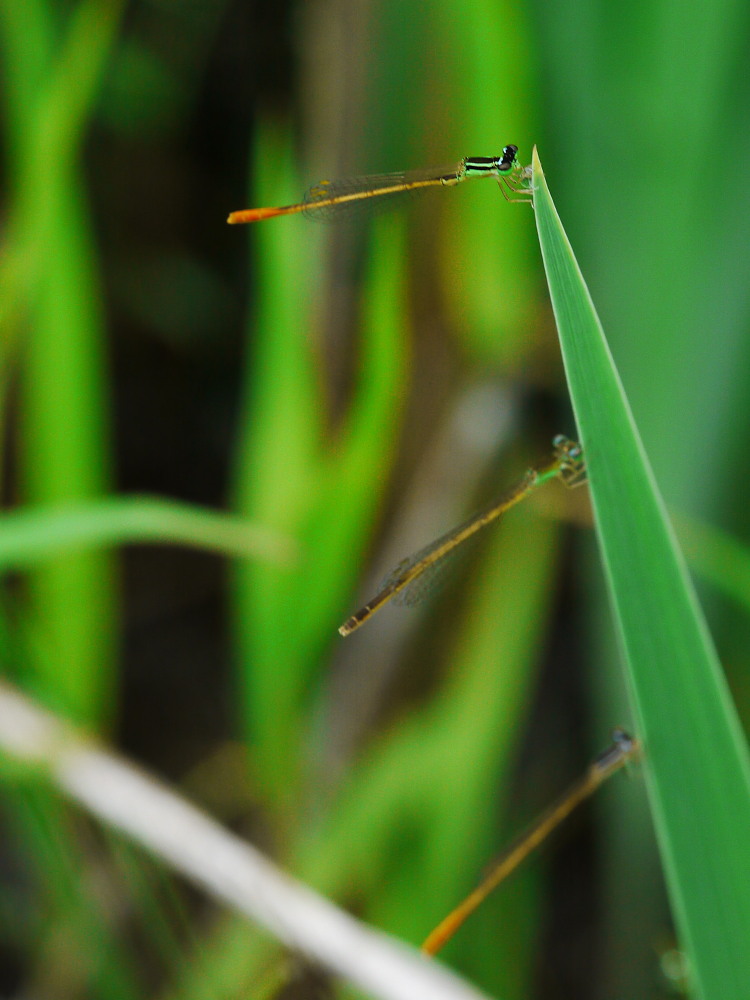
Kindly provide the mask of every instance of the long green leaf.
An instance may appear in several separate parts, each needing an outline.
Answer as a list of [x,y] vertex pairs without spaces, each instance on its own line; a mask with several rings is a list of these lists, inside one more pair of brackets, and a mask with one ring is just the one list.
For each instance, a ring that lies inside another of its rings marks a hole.
[[597,532],[625,653],[630,685],[645,750],[645,769],[653,814],[677,928],[690,959],[696,994],[708,1000],[745,996],[750,978],[750,766],[746,745],[722,673],[591,298],[557,214],[535,150],[532,168],[537,226],[573,405],[587,459]]
[[267,559],[272,562],[292,564],[294,560],[294,548],[285,535],[242,518],[179,501],[143,495],[107,497],[60,506],[24,508],[0,516],[0,573],[12,570],[24,570],[57,556],[79,551],[137,543],[182,545],[227,556]]
[[[13,56],[18,67],[17,86],[9,95],[15,102],[10,160],[14,179],[10,232],[11,256],[19,251],[30,273],[37,266],[37,279],[14,290],[28,315],[28,328],[5,327],[1,345],[5,361],[11,358],[15,334],[22,333],[23,349],[19,401],[21,443],[18,460],[20,488],[31,503],[55,503],[89,498],[102,492],[108,480],[108,402],[103,347],[105,338],[95,245],[83,183],[77,165],[80,145],[124,5],[121,0],[98,3],[82,0],[66,20],[60,54],[47,53],[46,64]],[[28,668],[49,688],[57,690],[67,711],[78,720],[104,725],[114,711],[114,659],[116,647],[116,587],[109,553],[92,551],[45,564],[29,578],[29,593],[39,630],[54,636],[55,654],[51,677],[46,674],[52,659],[30,655]],[[9,46],[29,44],[16,26],[4,36]]]

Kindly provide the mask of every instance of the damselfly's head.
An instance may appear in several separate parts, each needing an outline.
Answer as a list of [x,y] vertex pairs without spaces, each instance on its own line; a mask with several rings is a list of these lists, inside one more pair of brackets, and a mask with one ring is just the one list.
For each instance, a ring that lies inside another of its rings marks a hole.
[[583,450],[580,444],[567,438],[563,435],[557,435],[553,440],[554,454],[558,464],[560,477],[566,486],[573,487],[581,484],[586,481],[586,470]]
[[518,153],[518,146],[511,144],[504,147],[502,155],[498,161],[498,170],[503,173],[510,172],[518,165],[517,155]]

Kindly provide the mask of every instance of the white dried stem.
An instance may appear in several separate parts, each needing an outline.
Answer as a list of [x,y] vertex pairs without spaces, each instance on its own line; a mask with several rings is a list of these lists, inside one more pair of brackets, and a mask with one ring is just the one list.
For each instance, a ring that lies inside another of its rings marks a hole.
[[0,681],[0,748],[15,758],[43,766],[60,789],[100,820],[123,832],[218,899],[265,927],[285,944],[382,1000],[480,1000],[481,995],[473,988],[404,944],[365,926],[310,889],[285,874],[248,843],[234,835],[148,774],[90,741],[8,685]]

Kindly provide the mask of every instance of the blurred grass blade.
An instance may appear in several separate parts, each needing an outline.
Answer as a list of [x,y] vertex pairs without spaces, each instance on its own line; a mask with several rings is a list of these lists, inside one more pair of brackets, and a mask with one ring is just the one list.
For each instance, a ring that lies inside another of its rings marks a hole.
[[645,740],[645,766],[651,805],[678,932],[689,955],[696,994],[707,1000],[719,1000],[746,995],[750,974],[750,837],[750,767],[746,746],[727,687],[591,299],[555,209],[535,149],[533,163],[537,227],[580,437],[585,448],[598,537],[625,652],[640,736]]
[[[81,0],[61,23],[59,55],[52,52],[53,18],[44,16],[43,5],[32,5],[30,17],[10,16],[1,34],[15,85],[8,89],[8,156],[12,200],[2,272],[0,363],[0,398],[20,335],[24,346],[20,373],[18,478],[25,497],[33,504],[87,499],[102,493],[109,479],[108,391],[104,358],[104,323],[95,239],[77,163],[81,143],[124,6],[123,0]],[[103,725],[114,713],[114,664],[116,649],[116,584],[109,554],[97,551],[48,562],[30,577],[28,587],[39,634],[53,637],[55,657],[30,655],[28,669],[45,687],[58,692],[60,703],[71,716],[92,725]],[[40,44],[35,59],[20,53],[30,43],[24,28],[33,25]],[[26,313],[28,326],[17,322]]]
[[750,612],[750,551],[739,539],[715,526],[685,514],[673,515],[681,544],[692,570],[726,597],[731,599],[747,612]]
[[[438,129],[435,120],[420,121],[421,128],[414,130],[422,145],[438,142],[433,155],[440,157],[445,150],[501,146],[507,142],[519,143],[524,164],[528,162],[529,148],[526,136],[537,134],[534,95],[538,86],[532,38],[532,11],[512,0],[479,0],[462,6],[459,18],[453,0],[438,0],[431,7],[424,34],[441,54],[440,72],[444,86]],[[480,185],[467,185],[460,199],[445,199],[439,210],[444,220],[439,233],[441,276],[455,332],[476,363],[508,371],[522,364],[529,347],[526,333],[537,311],[539,274],[532,244],[533,236],[526,211],[505,211],[506,205],[488,203],[489,192]],[[509,99],[506,78],[497,72],[498,65],[514,66],[514,85],[525,100]],[[466,66],[471,66],[472,87],[470,97],[464,85]],[[514,266],[506,266],[511,255]]]
[[[235,504],[245,516],[283,532],[296,542],[300,556],[295,566],[237,564],[234,590],[236,633],[242,681],[244,714],[265,788],[278,798],[292,795],[307,700],[323,654],[336,639],[336,630],[358,569],[354,556],[365,546],[394,457],[407,360],[407,343],[404,275],[405,244],[402,227],[387,218],[375,231],[362,297],[360,363],[349,403],[333,435],[326,427],[327,400],[317,371],[313,309],[315,262],[322,254],[304,220],[260,228],[251,233],[258,265],[252,326],[253,360],[247,367],[235,479]],[[300,185],[296,173],[297,158],[281,127],[269,122],[258,128],[255,141],[255,204],[291,202]]]
[[32,567],[61,554],[125,544],[144,543],[181,545],[226,556],[266,559],[281,564],[291,564],[294,560],[294,547],[282,533],[238,517],[183,502],[151,496],[136,495],[111,497],[54,507],[50,506],[19,509],[0,516],[0,573]]
[[0,346],[0,364],[6,365],[13,356],[18,333],[17,328],[29,295],[35,293],[38,276],[47,258],[57,259],[49,244],[60,226],[55,214],[60,197],[60,179],[67,179],[78,157],[107,58],[111,50],[125,5],[124,0],[81,0],[66,22],[64,36],[55,50],[53,20],[43,3],[18,4],[11,0],[0,0],[0,31],[7,98],[4,110],[7,118],[8,170],[14,190],[6,227],[3,259],[0,271],[0,324],[4,336]]

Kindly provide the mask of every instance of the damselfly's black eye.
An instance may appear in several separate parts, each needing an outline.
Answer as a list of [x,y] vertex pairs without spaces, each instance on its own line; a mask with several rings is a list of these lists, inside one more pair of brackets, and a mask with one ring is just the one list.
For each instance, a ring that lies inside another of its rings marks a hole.
[[510,144],[503,148],[503,154],[500,166],[500,169],[506,171],[510,171],[515,164],[518,151],[518,146]]

